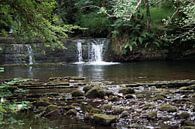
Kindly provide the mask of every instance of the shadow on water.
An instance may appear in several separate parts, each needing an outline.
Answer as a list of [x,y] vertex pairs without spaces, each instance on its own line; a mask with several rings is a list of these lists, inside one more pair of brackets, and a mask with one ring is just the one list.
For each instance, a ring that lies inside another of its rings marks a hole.
[[97,81],[112,81],[120,83],[129,82],[138,82],[151,81],[170,80],[191,79],[195,79],[195,62],[136,62],[134,63],[121,64],[113,65],[85,65],[81,64],[77,65],[73,64],[59,65],[58,64],[54,65],[36,65],[28,67],[29,66],[5,66],[5,72],[1,74],[0,79],[11,78],[15,77],[34,78],[38,78],[44,80],[48,79],[49,77],[62,76],[85,76],[88,80]]

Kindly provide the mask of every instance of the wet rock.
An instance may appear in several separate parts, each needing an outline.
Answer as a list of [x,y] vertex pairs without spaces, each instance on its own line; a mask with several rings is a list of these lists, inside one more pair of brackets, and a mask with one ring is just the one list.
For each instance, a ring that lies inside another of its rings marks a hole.
[[77,89],[72,92],[72,97],[77,97],[84,96],[84,93],[81,91]]
[[191,115],[187,112],[183,112],[181,113],[177,116],[181,119],[188,119],[190,116]]
[[191,97],[191,100],[194,104],[195,102],[195,95],[194,93]]
[[65,114],[67,116],[76,116],[77,114],[77,113],[76,109],[72,109],[68,110]]
[[101,110],[97,108],[92,107],[89,112],[90,113],[101,113]]
[[195,123],[193,121],[189,120],[185,120],[181,122],[181,125],[184,126],[195,126]]
[[109,96],[108,100],[111,101],[119,101],[121,99],[117,96]]
[[46,108],[46,112],[47,112],[53,111],[58,109],[60,108],[56,105],[50,105]]
[[182,129],[195,129],[195,126],[183,126]]
[[159,110],[163,111],[172,112],[176,112],[177,110],[177,108],[176,107],[169,104],[164,104],[160,106]]
[[181,87],[180,90],[195,90],[195,85],[188,85],[190,86]]
[[93,88],[89,90],[86,94],[86,97],[91,98],[104,98],[105,94],[105,92],[99,87],[93,87]]
[[135,92],[133,88],[124,88],[120,90],[119,93],[128,94],[134,94]]
[[86,93],[92,88],[94,87],[90,86],[85,86],[84,88],[83,86],[83,91]]
[[113,105],[111,104],[104,104],[103,106],[102,104],[102,109],[107,110],[111,110]]
[[153,104],[145,104],[143,108],[143,110],[154,109],[156,106]]
[[46,107],[44,106],[47,106],[51,104],[49,102],[45,102],[41,101],[39,102],[33,102],[32,105],[36,107],[42,106]]
[[154,101],[158,100],[162,100],[166,98],[166,95],[162,94],[156,94],[153,98]]
[[112,111],[113,109],[112,114],[117,115],[121,114],[124,110],[124,107],[120,106],[114,106],[116,107],[112,107]]
[[99,125],[104,125],[108,126],[112,124],[113,122],[114,124],[117,120],[117,117],[113,115],[99,114],[94,114],[93,117],[94,124],[95,123]]
[[134,99],[135,97],[135,96],[131,94],[129,94],[125,95],[125,98],[128,99]]
[[150,111],[147,115],[147,118],[151,120],[155,120],[157,117],[157,111],[152,111],[151,113]]
[[72,105],[67,105],[69,106],[65,106],[63,109],[66,111],[70,110],[71,109],[75,109],[76,107]]
[[128,111],[124,111],[120,114],[120,118],[128,117],[130,114],[129,115]]

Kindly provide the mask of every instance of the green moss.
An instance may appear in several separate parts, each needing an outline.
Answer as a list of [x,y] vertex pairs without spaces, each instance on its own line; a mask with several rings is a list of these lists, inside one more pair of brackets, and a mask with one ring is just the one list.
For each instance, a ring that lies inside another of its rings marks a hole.
[[112,123],[116,122],[117,118],[117,117],[113,115],[99,114],[94,114],[93,117],[94,122],[101,125],[110,125]]
[[169,104],[164,104],[160,106],[159,110],[163,111],[172,112],[176,112],[177,110],[177,108]]
[[153,112],[149,112],[147,116],[148,116],[149,119],[156,119],[157,117],[157,112],[155,111],[151,111]]
[[134,89],[130,88],[123,88],[125,89],[121,89],[119,92],[119,93],[128,94],[134,94],[135,93]]
[[86,94],[86,97],[91,98],[104,98],[105,94],[105,92],[99,87],[93,87],[93,88],[89,90]]

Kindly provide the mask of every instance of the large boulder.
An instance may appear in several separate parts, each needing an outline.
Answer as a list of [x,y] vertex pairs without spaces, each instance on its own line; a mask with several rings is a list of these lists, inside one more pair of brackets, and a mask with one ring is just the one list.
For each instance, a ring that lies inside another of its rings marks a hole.
[[91,98],[104,98],[105,94],[104,90],[102,88],[98,87],[93,87],[93,88],[88,91],[87,90],[86,97]]
[[84,96],[84,94],[81,90],[77,89],[73,91],[72,91],[71,95],[72,93],[72,97],[77,97]]

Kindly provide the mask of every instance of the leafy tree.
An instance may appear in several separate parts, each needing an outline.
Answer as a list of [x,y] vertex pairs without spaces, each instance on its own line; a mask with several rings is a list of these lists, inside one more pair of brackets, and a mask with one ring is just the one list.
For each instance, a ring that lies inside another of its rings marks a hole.
[[176,10],[175,11],[172,16],[172,17],[165,21],[166,25],[170,28],[170,31],[167,31],[163,37],[164,38],[165,38],[170,42],[172,43],[177,42],[177,43],[180,42],[180,43],[189,41],[194,41],[195,39],[195,2],[192,0],[179,0],[174,2]]
[[21,39],[23,41],[28,41],[33,39],[38,39],[43,41],[47,47],[56,48],[63,48],[62,40],[68,36],[67,33],[74,29],[75,29],[79,28],[76,26],[68,25],[64,24],[60,18],[55,12],[57,5],[56,1],[54,0],[5,0],[1,0],[0,3],[0,23],[1,27],[0,30],[3,35],[7,35],[10,30],[13,30],[13,34],[17,39]]

